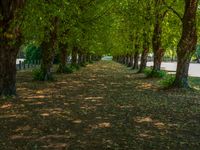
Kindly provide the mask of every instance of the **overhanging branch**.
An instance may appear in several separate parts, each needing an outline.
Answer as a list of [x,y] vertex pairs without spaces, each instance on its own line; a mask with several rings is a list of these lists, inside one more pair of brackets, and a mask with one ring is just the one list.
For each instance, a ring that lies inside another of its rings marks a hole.
[[176,15],[181,21],[182,23],[183,19],[182,16],[171,6],[167,5],[167,3],[163,0],[164,5]]

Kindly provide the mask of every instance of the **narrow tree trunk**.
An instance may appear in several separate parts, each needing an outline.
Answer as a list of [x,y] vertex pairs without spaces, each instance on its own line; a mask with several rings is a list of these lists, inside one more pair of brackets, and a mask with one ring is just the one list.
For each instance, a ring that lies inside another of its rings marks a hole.
[[154,60],[153,72],[161,71],[160,70],[161,66],[162,58],[164,55],[164,49],[162,49],[162,38],[161,40],[162,34],[162,22],[165,16],[164,12],[163,14],[162,12],[159,8],[161,7],[163,2],[160,0],[156,0],[156,3],[155,18],[154,31],[152,41],[153,46]]
[[133,67],[134,55],[135,54],[131,54],[130,57],[130,61],[128,67]]
[[144,39],[143,50],[141,58],[140,69],[138,73],[142,73],[146,67],[147,65],[147,60],[149,51],[149,47],[150,43],[148,42],[148,38],[146,33],[144,33]]
[[147,59],[149,51],[149,48],[145,47],[144,48],[144,49],[142,53],[141,60],[140,68],[139,73],[142,73],[146,67],[147,65]]
[[91,63],[91,56],[88,52],[86,55],[86,61],[90,63]]
[[52,48],[49,48],[49,43],[47,42],[43,42],[41,45],[42,49],[42,53],[41,68],[43,78],[42,76],[41,80],[47,81],[52,79],[52,75],[51,70],[53,64],[54,56],[54,52]]
[[162,49],[158,49],[160,50],[154,51],[154,62],[153,71],[156,71],[154,72],[159,71],[160,71],[161,67],[162,59],[164,55],[164,50]]
[[71,65],[74,66],[72,65],[77,65],[77,60],[78,48],[74,46],[72,52],[72,56]]
[[137,50],[134,55],[134,60],[133,69],[138,69],[139,67],[139,51]]
[[178,45],[177,52],[177,59],[178,57],[177,68],[176,77],[173,85],[174,87],[183,88],[187,88],[189,87],[188,80],[188,75],[189,65],[191,58],[195,51],[197,42],[197,36],[196,17],[198,4],[198,0],[185,0],[185,7],[184,16],[182,22],[183,22],[182,35]]
[[84,52],[83,57],[83,62],[85,65],[87,61],[86,57],[86,54]]
[[[15,15],[17,9],[18,10],[24,6],[25,1],[23,0],[19,1],[13,0],[1,0],[0,3],[0,31],[0,96],[4,96],[15,95],[16,93],[16,62],[17,54],[21,45],[21,37],[20,30],[17,26],[13,26],[12,24],[15,18],[16,21],[17,19]],[[12,44],[15,43],[14,45]]]
[[60,58],[60,62],[57,72],[60,73],[65,73],[66,64],[67,58],[68,57],[67,54],[67,45],[61,45],[60,48],[60,52],[59,56]]
[[8,95],[15,95],[16,93],[16,61],[18,49],[14,49],[8,46],[5,46],[1,45],[0,48],[0,96],[3,95],[7,96]]
[[78,55],[78,64],[81,65],[83,60],[83,58],[82,60],[83,54],[79,52]]

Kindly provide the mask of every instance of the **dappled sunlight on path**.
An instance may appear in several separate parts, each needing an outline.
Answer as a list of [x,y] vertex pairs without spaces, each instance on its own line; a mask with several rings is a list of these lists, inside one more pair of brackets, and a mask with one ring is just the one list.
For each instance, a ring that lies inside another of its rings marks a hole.
[[122,150],[137,149],[164,149],[168,148],[173,149],[179,148],[186,149],[195,149],[200,148],[200,108],[197,104],[200,94],[196,92],[192,93],[182,93],[175,91],[164,91],[160,90],[156,79],[149,80],[144,78],[143,74],[136,74],[131,70],[119,64],[109,61],[100,61],[69,75],[56,75],[56,81],[43,83],[41,82],[32,81],[30,73],[19,73],[17,87],[19,96],[15,98],[0,101],[0,149],[5,149],[12,150],[18,149],[22,150],[33,149],[51,149],[60,150],[64,149],[75,150],[80,149],[89,150],[118,149]]

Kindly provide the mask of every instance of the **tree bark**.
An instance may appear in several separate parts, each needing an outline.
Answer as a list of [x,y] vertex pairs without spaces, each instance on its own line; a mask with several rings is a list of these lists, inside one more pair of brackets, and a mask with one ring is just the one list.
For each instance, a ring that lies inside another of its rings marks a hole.
[[56,17],[55,16],[52,20],[52,24],[54,28],[50,33],[50,40],[51,41],[47,42],[44,41],[41,46],[42,46],[42,58],[41,69],[43,77],[43,79],[41,79],[45,81],[52,80],[53,78],[51,70],[53,63],[55,55],[55,49],[57,37],[57,32],[58,18]]
[[182,20],[183,26],[182,31],[182,35],[177,47],[177,60],[178,58],[177,65],[177,69],[176,76],[175,80],[173,84],[173,87],[183,88],[187,88],[189,87],[188,80],[188,74],[189,66],[191,58],[194,53],[196,49],[197,39],[197,34],[196,17],[198,5],[198,0],[185,0],[185,6],[184,15]]
[[[0,29],[1,27],[0,34],[0,96],[6,95],[7,96],[16,94],[16,64],[17,54],[21,45],[21,39],[20,28],[16,26],[12,27],[11,25],[13,22],[16,11],[17,10],[23,6],[25,2],[24,0],[19,1],[13,0],[0,0],[0,16],[2,17],[0,20]],[[16,43],[13,45],[9,43],[11,43]]]
[[91,61],[91,56],[88,52],[86,55],[86,61],[90,63]]
[[147,63],[147,61],[149,50],[150,45],[147,33],[144,32],[144,37],[143,50],[141,58],[140,69],[138,73],[142,73],[146,67]]
[[15,95],[16,93],[16,59],[18,51],[18,49],[12,48],[8,46],[2,46],[1,44],[0,49],[0,96],[3,95],[7,96],[8,95]]
[[139,67],[139,51],[137,50],[134,55],[134,60],[133,69],[138,69]]
[[43,76],[41,80],[47,81],[52,79],[52,75],[51,70],[53,64],[54,56],[54,52],[52,48],[49,48],[49,43],[47,42],[43,42],[41,45],[42,49],[42,53],[41,68],[42,74]]
[[128,67],[133,67],[134,55],[135,54],[131,54],[130,57],[130,61],[128,65]]
[[144,48],[144,49],[142,53],[141,60],[140,68],[139,73],[142,73],[146,67],[147,65],[147,59],[149,51],[149,48],[145,47]]
[[60,63],[58,69],[58,71],[56,72],[61,73],[65,73],[65,70],[67,58],[68,57],[67,54],[67,45],[65,44],[63,45],[62,43],[60,46],[60,55],[59,53],[60,57]]
[[166,12],[164,13],[159,9],[162,5],[162,0],[156,0],[156,2],[155,9],[156,7],[155,14],[155,20],[153,36],[152,41],[154,57],[154,61],[153,72],[154,72],[160,71],[161,66],[162,58],[164,55],[164,49],[162,47],[162,38],[161,40],[162,34],[162,25],[161,25],[164,18],[166,14]]
[[77,60],[78,48],[75,46],[74,45],[72,52],[72,58],[71,63],[72,67],[73,65],[77,65]]

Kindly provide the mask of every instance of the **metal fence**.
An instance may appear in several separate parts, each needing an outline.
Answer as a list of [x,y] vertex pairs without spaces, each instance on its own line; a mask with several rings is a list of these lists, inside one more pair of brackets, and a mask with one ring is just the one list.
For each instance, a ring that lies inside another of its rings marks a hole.
[[16,64],[17,71],[18,70],[24,70],[32,68],[35,68],[39,66],[40,64],[40,60],[25,61],[21,61],[21,59],[18,64]]

